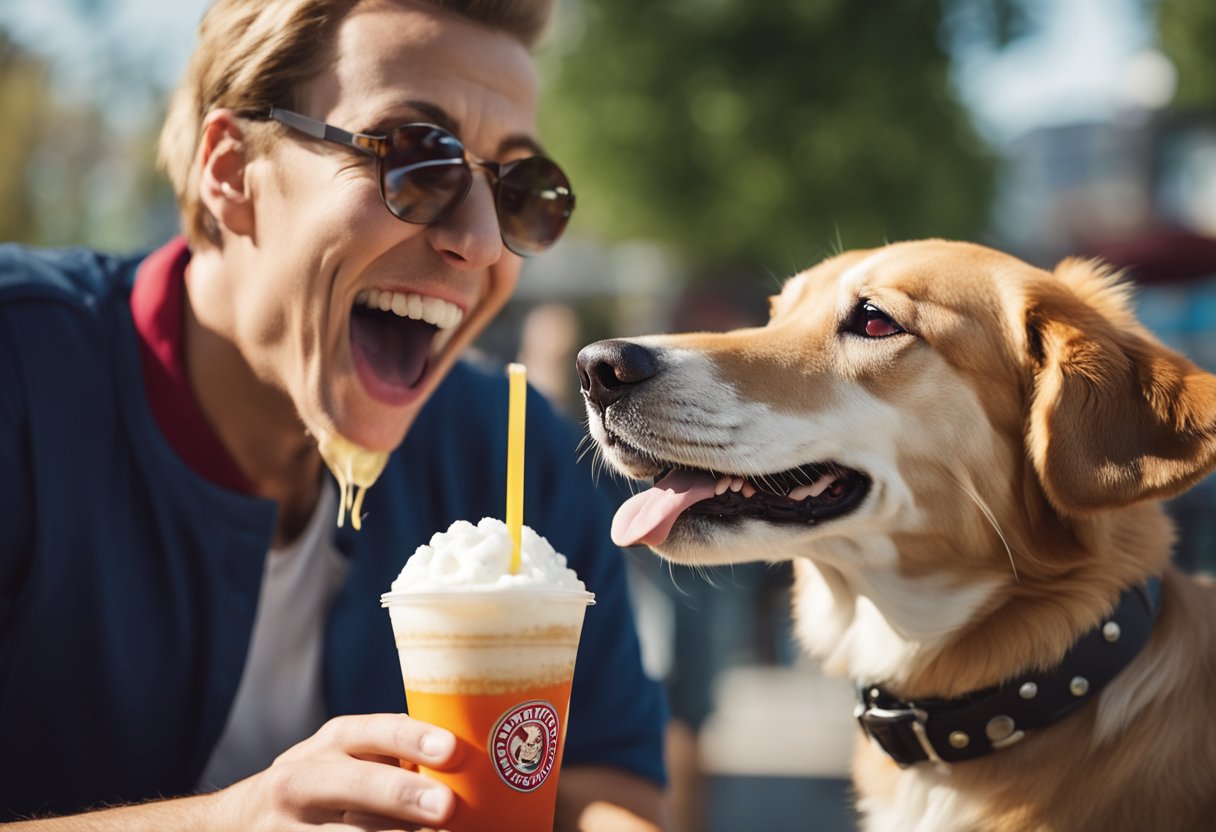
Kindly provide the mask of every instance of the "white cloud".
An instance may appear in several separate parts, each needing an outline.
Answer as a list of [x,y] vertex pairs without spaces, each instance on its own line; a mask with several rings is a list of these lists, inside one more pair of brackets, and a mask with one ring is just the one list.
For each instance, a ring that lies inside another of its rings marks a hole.
[[1152,44],[1152,34],[1135,0],[1059,0],[1041,5],[1045,15],[1040,32],[996,54],[960,45],[955,73],[957,85],[983,130],[997,140],[1006,140],[1035,127],[1089,120],[1105,120],[1133,102],[1134,64]]

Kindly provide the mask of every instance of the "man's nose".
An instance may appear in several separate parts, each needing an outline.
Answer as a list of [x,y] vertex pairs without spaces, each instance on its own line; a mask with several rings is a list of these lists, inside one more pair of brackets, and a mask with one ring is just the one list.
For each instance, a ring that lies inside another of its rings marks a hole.
[[486,268],[497,262],[505,249],[500,232],[493,191],[484,174],[474,168],[473,180],[468,194],[452,214],[440,222],[427,227],[427,234],[432,246],[446,261],[458,268],[473,270]]
[[658,371],[658,364],[654,353],[639,344],[625,340],[614,339],[595,342],[583,348],[579,353],[576,360],[582,393],[587,401],[603,414],[607,408],[625,395],[632,386],[655,376]]

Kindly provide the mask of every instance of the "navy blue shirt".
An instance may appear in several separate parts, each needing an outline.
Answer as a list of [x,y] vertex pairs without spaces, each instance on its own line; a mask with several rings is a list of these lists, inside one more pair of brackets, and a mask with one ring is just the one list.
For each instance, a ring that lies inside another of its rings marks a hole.
[[[128,298],[138,259],[107,257],[81,249],[46,251],[0,245],[0,820],[185,794],[193,789],[225,724],[244,667],[266,555],[275,525],[276,504],[217,486],[185,464],[166,441],[148,407]],[[322,676],[330,715],[403,711],[404,695],[388,616],[378,603],[410,552],[453,521],[503,515],[508,381],[461,363],[442,383],[365,499],[363,530],[335,529],[337,546],[351,567],[326,621]],[[575,464],[578,430],[529,392],[524,520],[566,556],[598,600],[587,612],[572,695],[565,763],[613,765],[662,783],[661,735],[664,707],[659,686],[642,672],[621,554],[609,541],[609,521],[617,496],[597,490],[586,467]]]

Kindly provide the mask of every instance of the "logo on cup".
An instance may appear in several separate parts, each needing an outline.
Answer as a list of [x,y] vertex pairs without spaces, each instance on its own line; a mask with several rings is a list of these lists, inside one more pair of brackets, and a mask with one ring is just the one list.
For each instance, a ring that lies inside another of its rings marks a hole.
[[537,700],[516,705],[500,717],[491,733],[488,745],[495,769],[505,784],[516,791],[530,792],[540,787],[550,775],[556,761],[559,733],[559,720],[555,708],[547,701]]

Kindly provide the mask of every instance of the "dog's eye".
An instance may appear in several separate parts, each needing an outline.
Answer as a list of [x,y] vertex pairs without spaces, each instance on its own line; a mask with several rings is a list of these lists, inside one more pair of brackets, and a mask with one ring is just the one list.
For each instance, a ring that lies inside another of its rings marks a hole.
[[901,333],[906,331],[888,315],[869,301],[863,301],[857,306],[847,327],[848,331],[858,335],[873,338],[882,338]]

